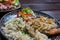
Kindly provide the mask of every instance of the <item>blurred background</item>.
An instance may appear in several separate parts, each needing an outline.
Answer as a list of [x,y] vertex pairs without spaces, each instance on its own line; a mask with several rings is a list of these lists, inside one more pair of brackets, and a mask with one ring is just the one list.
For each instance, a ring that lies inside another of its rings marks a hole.
[[22,8],[25,7],[29,7],[36,11],[40,11],[47,14],[52,16],[58,20],[60,20],[60,0],[20,0],[21,4],[22,4]]
[[28,6],[32,8],[32,9],[41,10],[60,10],[60,0],[20,0],[20,1],[22,5],[22,7],[27,7]]

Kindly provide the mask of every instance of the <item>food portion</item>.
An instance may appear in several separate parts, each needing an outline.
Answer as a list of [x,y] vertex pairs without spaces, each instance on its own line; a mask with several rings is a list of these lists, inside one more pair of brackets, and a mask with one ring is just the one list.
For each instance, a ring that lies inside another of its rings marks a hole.
[[17,13],[17,17],[7,21],[6,23],[5,21],[4,25],[6,26],[2,27],[2,29],[7,37],[11,37],[15,40],[52,40],[50,39],[49,39],[47,35],[43,33],[50,33],[50,35],[52,31],[51,30],[51,29],[55,29],[57,25],[58,24],[56,24],[54,19],[42,16],[38,17],[40,18],[34,17],[36,16],[33,11],[34,10],[32,10],[29,8],[22,8],[24,9],[20,9],[22,10]]
[[27,25],[29,25],[34,31],[37,30],[41,32],[47,32],[47,31],[57,27],[56,23],[55,25],[55,20],[53,19],[42,16],[40,16],[40,17],[28,22]]
[[19,1],[20,0],[0,0],[0,10],[8,10],[15,9],[20,6]]
[[31,20],[35,18],[35,14],[34,14],[33,10],[28,7],[29,8],[24,8],[20,11],[17,13],[18,17],[20,17],[21,19],[21,17],[26,21],[27,21]]
[[47,32],[47,33],[51,35],[55,35],[60,33],[60,28],[55,28],[50,30]]
[[46,35],[41,33],[38,31],[36,31],[34,36],[30,35],[31,34],[27,32],[29,31],[25,29],[26,24],[25,23],[22,19],[17,18],[13,18],[15,19],[10,20],[5,23],[5,27],[2,27],[3,31],[4,31],[6,36],[11,37],[15,40],[49,40],[47,36]]
[[13,39],[15,40],[31,40],[35,39],[29,36],[30,35],[23,33],[26,31],[23,31],[25,27],[25,23],[22,19],[16,18],[13,19],[6,22],[8,23],[4,23],[6,24],[5,27],[3,27],[1,28],[5,30],[3,30],[6,34],[5,35],[9,37],[15,38]]

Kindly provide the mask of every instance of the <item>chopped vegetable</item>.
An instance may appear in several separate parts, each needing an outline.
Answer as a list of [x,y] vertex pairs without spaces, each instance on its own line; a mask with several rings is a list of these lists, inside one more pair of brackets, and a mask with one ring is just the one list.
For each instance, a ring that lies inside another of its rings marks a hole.
[[29,8],[24,8],[23,7],[22,12],[25,12],[29,14],[33,14],[34,13],[33,10],[28,7]]
[[20,5],[19,4],[19,0],[15,0],[11,3],[14,4],[16,6]]
[[[8,0],[11,4],[14,0]],[[6,1],[8,1],[6,0],[4,0]]]
[[24,14],[24,16],[34,16],[31,14]]
[[21,16],[23,14],[20,10],[17,14],[19,16]]
[[23,31],[24,34],[27,34],[28,32],[25,28]]
[[21,21],[18,21],[18,24],[21,24]]
[[30,19],[31,18],[28,18],[24,19],[28,22]]
[[33,10],[28,7],[29,8],[24,8],[16,14],[19,14],[16,16],[21,17],[26,21],[29,21],[33,18],[35,17]]

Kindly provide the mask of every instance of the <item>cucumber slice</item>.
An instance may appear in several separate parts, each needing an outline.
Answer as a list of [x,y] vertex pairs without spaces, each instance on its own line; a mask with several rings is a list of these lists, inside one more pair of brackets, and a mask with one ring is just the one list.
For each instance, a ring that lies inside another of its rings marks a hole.
[[19,0],[14,0],[14,2],[12,2],[13,5],[18,6],[19,4]]

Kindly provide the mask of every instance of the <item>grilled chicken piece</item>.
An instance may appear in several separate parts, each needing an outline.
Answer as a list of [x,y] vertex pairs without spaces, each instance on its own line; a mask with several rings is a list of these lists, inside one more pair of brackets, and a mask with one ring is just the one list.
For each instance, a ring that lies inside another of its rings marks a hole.
[[60,32],[60,28],[55,28],[50,30],[47,32],[47,33],[51,35],[59,34]]

